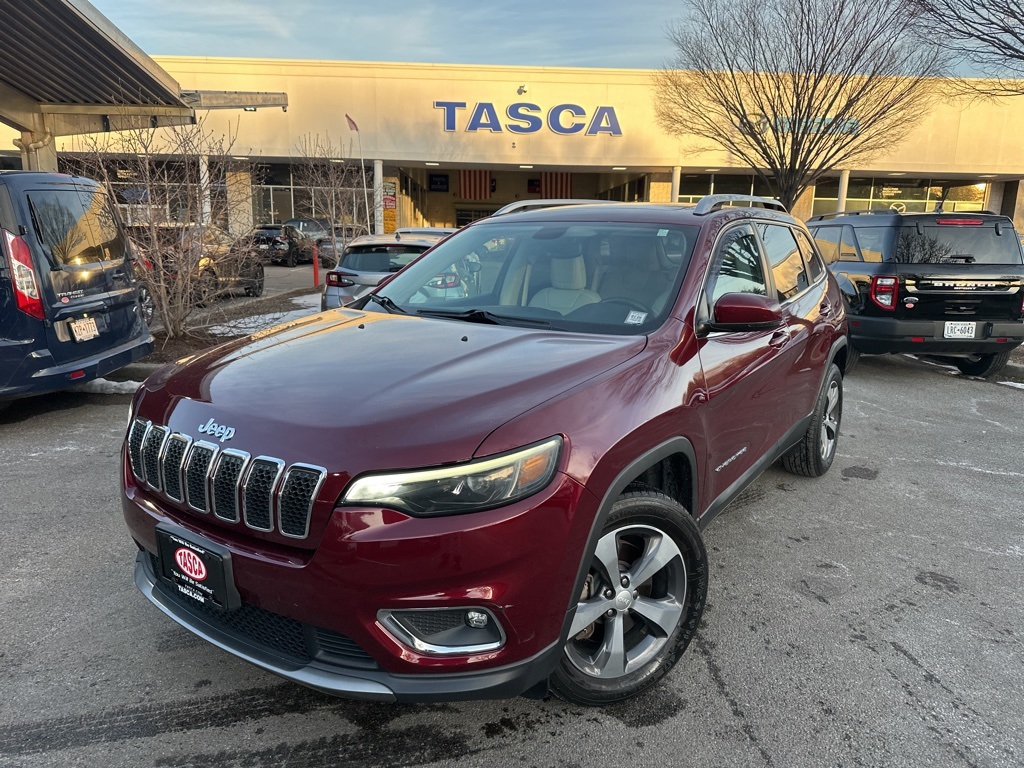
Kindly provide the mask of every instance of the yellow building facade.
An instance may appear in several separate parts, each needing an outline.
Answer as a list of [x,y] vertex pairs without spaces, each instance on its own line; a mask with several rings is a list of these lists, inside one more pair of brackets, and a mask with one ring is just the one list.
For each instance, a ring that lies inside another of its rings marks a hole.
[[[317,214],[295,169],[308,161],[302,142],[315,138],[328,139],[340,157],[364,163],[367,192],[357,177],[355,199],[364,194],[373,229],[422,225],[461,226],[507,203],[545,196],[687,202],[710,192],[766,193],[752,171],[721,150],[667,134],[657,126],[651,70],[633,70],[185,57],[153,57],[186,90],[279,91],[288,93],[288,110],[213,111],[203,119],[210,130],[232,136],[230,185],[235,195],[251,190],[253,216],[230,222],[232,230],[244,229],[260,218],[277,221]],[[919,125],[892,137],[891,145],[863,165],[847,169],[846,208],[896,207],[908,210],[932,210],[940,194],[946,194],[946,210],[991,210],[1008,214],[1024,229],[1024,97],[999,101],[941,99]],[[838,173],[799,200],[796,215],[835,210],[840,185]],[[62,153],[74,153],[73,140],[57,146]]]

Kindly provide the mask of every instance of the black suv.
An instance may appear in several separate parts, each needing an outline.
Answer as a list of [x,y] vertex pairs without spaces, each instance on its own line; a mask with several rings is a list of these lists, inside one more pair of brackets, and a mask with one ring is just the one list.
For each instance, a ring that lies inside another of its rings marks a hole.
[[1004,367],[1012,350],[1024,342],[1024,254],[1010,218],[990,213],[900,213],[889,209],[818,215],[806,222],[843,292],[847,305],[852,361],[857,353],[916,353],[949,357],[965,375],[992,377]]

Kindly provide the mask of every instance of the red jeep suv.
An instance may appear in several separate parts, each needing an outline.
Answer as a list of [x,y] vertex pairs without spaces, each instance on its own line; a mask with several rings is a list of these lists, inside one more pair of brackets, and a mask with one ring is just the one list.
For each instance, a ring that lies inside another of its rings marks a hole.
[[[502,212],[456,232],[353,305],[288,323],[185,359],[154,373],[134,399],[123,455],[123,512],[139,550],[134,579],[145,596],[172,619],[224,650],[300,684],[355,699],[425,701],[555,693],[572,702],[596,706],[621,700],[651,687],[672,668],[695,634],[701,617],[710,573],[700,530],[773,461],[811,478],[826,473],[837,451],[847,342],[842,298],[805,228],[771,200],[714,195],[695,205],[597,204]],[[457,274],[468,290],[449,294],[428,289],[438,274]]]

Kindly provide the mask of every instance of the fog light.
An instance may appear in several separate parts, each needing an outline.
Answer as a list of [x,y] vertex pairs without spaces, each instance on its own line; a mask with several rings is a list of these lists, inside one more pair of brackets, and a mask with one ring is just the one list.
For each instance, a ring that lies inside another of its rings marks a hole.
[[500,623],[488,609],[480,607],[409,610],[380,610],[377,617],[380,625],[401,643],[424,655],[463,655],[494,651],[504,645],[506,637]]

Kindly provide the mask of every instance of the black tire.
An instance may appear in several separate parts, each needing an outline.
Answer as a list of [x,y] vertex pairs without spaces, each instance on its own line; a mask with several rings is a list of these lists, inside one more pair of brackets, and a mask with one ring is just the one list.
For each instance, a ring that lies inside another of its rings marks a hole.
[[801,441],[782,458],[783,467],[789,472],[809,477],[819,477],[826,473],[833,463],[837,450],[843,403],[843,379],[838,367],[833,363],[829,369],[817,400],[811,422]]
[[1006,352],[973,356],[969,358],[955,358],[953,361],[958,369],[965,375],[986,378],[996,375],[1003,369],[1009,360],[1011,351]]
[[296,267],[297,261],[294,247],[288,250],[288,253],[285,262],[287,267],[292,268]]
[[265,286],[265,271],[262,264],[257,264],[252,281],[245,289],[245,295],[252,297],[258,297],[263,294]]
[[845,364],[842,372],[845,378],[857,364],[860,358],[861,354],[853,345],[851,342],[847,346],[847,352]]
[[[551,688],[558,697],[578,705],[603,707],[637,695],[654,686],[672,669],[695,635],[705,606],[708,578],[707,555],[698,528],[685,508],[671,498],[656,491],[644,490],[625,493],[616,500],[600,538],[559,666],[550,679]],[[621,653],[608,646],[621,635]],[[638,584],[628,581],[636,575]]]

